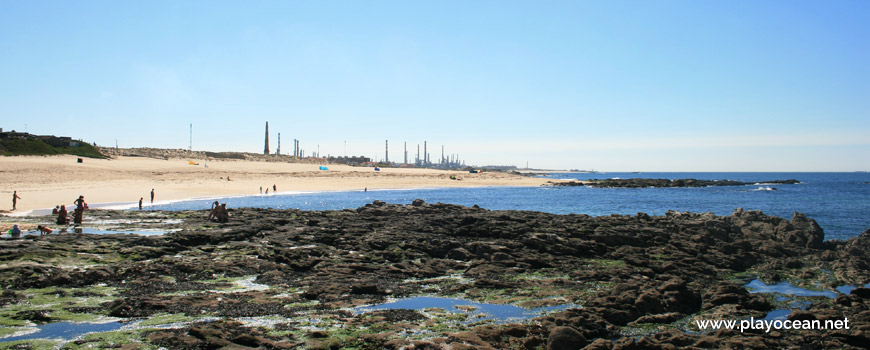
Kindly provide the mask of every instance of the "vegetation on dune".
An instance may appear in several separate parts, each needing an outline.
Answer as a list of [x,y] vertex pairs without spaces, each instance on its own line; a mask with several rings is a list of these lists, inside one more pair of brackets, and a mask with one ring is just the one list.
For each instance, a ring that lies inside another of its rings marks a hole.
[[40,140],[16,138],[0,138],[0,155],[6,156],[29,155],[59,155],[66,154],[92,158],[108,158],[104,155],[96,148],[88,143],[80,143],[74,147],[58,147],[52,146]]

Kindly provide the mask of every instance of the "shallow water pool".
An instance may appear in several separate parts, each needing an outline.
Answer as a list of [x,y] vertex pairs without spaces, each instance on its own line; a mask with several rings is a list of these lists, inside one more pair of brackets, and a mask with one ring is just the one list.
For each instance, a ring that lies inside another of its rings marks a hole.
[[576,305],[570,304],[528,309],[508,304],[499,304],[479,303],[461,299],[434,297],[412,297],[400,299],[392,302],[377,305],[358,307],[354,309],[355,313],[364,313],[379,310],[399,309],[422,310],[432,308],[440,308],[452,313],[466,313],[473,317],[473,321],[488,320],[499,322],[521,321],[540,316],[546,312],[563,310]]

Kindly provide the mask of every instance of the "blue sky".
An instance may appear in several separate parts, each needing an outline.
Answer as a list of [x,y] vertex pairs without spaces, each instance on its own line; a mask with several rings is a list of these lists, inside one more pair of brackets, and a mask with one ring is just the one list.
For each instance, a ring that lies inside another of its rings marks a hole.
[[411,159],[418,143],[428,140],[436,160],[442,144],[471,164],[504,164],[545,168],[656,171],[870,171],[870,4],[866,1],[472,1],[0,1],[0,128],[69,136],[106,145],[188,148],[190,122],[194,128],[193,147],[198,150],[262,152],[264,124],[269,120],[273,147],[280,131],[284,153],[296,137],[308,153],[320,146],[321,154],[343,155],[346,140],[349,152],[382,159],[384,140],[391,140],[391,160],[401,160],[401,142],[407,142]]

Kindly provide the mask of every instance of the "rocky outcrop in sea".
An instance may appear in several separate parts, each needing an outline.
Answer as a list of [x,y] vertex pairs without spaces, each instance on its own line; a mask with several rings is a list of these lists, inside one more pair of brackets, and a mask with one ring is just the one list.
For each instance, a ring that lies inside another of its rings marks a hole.
[[641,178],[633,178],[631,179],[595,179],[582,181],[549,182],[554,186],[585,186],[599,188],[647,188],[652,187],[657,188],[680,187],[695,187],[728,186],[763,185],[788,184],[796,184],[801,183],[797,180],[792,179],[786,180],[777,180],[750,182],[727,180],[710,180],[688,179],[663,179]]

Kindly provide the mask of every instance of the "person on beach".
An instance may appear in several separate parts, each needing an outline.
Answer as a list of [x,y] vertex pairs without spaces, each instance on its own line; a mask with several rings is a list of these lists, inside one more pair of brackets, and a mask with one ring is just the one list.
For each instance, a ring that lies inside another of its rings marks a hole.
[[21,230],[19,228],[17,224],[14,224],[12,229],[9,232],[10,236],[13,238],[19,238],[21,234]]
[[57,215],[59,211],[60,206],[57,206],[53,209],[52,214],[53,215]]
[[69,223],[68,213],[66,209],[65,205],[61,205],[59,210],[58,210],[56,223],[59,225],[65,225]]
[[13,203],[13,207],[12,209],[13,211],[17,209],[17,200],[20,199],[21,199],[21,197],[17,195],[17,191],[14,191],[12,199]]
[[[153,187],[150,193],[150,201],[153,205],[155,193]],[[141,205],[140,206],[141,208]]]
[[273,193],[277,191],[276,185],[274,183],[272,187],[273,189]]
[[270,193],[269,192],[269,188],[267,186],[265,193],[266,194]]
[[144,198],[142,197],[141,196],[138,204],[139,210],[142,210],[143,206],[143,200]]
[[260,186],[260,194],[263,194],[263,188],[264,187]]
[[41,235],[45,235],[50,234],[54,231],[46,226],[38,225],[37,228],[39,230]]

